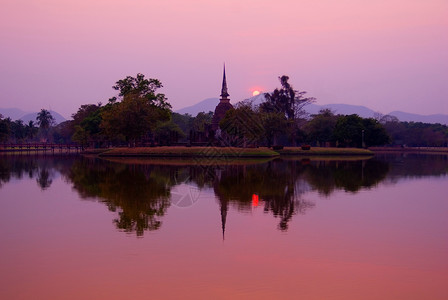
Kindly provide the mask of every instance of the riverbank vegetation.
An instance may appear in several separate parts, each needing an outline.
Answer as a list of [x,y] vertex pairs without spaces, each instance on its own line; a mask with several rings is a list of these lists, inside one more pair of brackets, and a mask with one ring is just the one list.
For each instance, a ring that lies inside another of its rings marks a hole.
[[[118,93],[103,104],[82,104],[72,118],[55,126],[53,116],[43,108],[35,120],[25,124],[20,120],[13,121],[0,115],[0,143],[25,143],[38,142],[61,143],[74,143],[93,148],[105,147],[174,146],[178,145],[199,146],[208,145],[243,148],[272,147],[276,149],[306,145],[311,146],[311,154],[317,147],[356,148],[365,148],[375,146],[384,146],[439,147],[448,146],[448,126],[439,124],[429,124],[414,122],[401,122],[395,117],[377,115],[375,118],[362,118],[357,115],[339,115],[328,109],[313,115],[307,115],[303,107],[316,100],[312,97],[307,97],[306,92],[295,90],[289,82],[288,76],[279,77],[281,87],[265,95],[265,101],[258,105],[247,101],[238,102],[221,121],[218,132],[211,131],[213,112],[201,112],[194,116],[186,114],[182,115],[171,111],[171,106],[164,94],[157,92],[163,86],[159,80],[151,78],[147,79],[142,73],[134,77],[129,76],[116,82],[113,88]],[[300,148],[292,152],[303,152]]]

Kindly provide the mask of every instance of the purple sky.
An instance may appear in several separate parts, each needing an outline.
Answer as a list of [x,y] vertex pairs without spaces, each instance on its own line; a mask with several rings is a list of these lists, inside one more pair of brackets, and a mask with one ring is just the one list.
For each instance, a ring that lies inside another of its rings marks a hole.
[[227,79],[231,101],[235,102],[250,97],[255,89],[269,92],[279,85],[278,76],[287,74],[294,88],[307,91],[309,95],[317,98],[316,104],[343,103],[367,106],[382,113],[398,110],[423,114],[448,113],[448,1],[442,0],[214,0],[1,0],[0,21],[0,108],[15,107],[29,111],[36,111],[42,108],[52,109],[68,117],[82,104],[104,102],[117,93],[111,87],[116,81],[128,75],[134,76],[139,72],[162,81],[163,90],[175,110],[198,102],[206,98],[219,96],[222,77],[222,65],[226,63]]

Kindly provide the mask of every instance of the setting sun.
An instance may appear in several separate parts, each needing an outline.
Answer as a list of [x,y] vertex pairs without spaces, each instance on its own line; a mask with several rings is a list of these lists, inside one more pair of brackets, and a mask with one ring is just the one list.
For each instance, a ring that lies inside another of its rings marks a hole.
[[256,90],[255,91],[254,90],[252,94],[254,95],[252,96],[256,96],[260,94],[260,91]]

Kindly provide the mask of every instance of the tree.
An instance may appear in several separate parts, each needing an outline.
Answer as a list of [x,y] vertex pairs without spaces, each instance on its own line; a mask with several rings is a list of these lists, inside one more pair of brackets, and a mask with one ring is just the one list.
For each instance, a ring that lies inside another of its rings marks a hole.
[[272,93],[266,93],[265,95],[266,101],[261,104],[261,108],[265,111],[270,112],[280,112],[284,113],[288,120],[295,120],[301,118],[304,114],[304,106],[313,102],[316,99],[312,97],[304,97],[307,92],[303,91],[294,90],[292,86],[288,83],[289,77],[284,75],[279,78],[282,86],[280,89],[276,88]]
[[401,122],[402,127],[402,131],[398,134],[398,138],[401,139],[402,144],[410,146],[446,146],[448,142],[448,128],[446,125],[436,124],[431,124],[419,122]]
[[362,145],[362,133],[364,129],[362,122],[362,118],[355,114],[350,115],[343,115],[339,116],[335,126],[334,133],[335,139],[340,143],[338,144],[342,146],[361,147]]
[[378,121],[373,118],[366,118],[362,120],[364,135],[364,142],[366,147],[375,146],[385,145],[390,142],[390,138],[386,130],[382,124]]
[[303,121],[305,115],[304,106],[313,102],[316,99],[312,97],[305,97],[306,92],[302,91],[294,90],[292,86],[288,83],[289,77],[284,75],[279,78],[282,88],[277,88],[271,93],[266,93],[265,95],[266,101],[261,104],[260,107],[266,113],[283,113],[288,121],[287,128],[291,143],[295,145],[298,131],[301,121]]
[[13,127],[12,127],[13,129],[14,137],[17,142],[19,141],[21,142],[26,138],[25,127],[22,120],[17,120],[12,123]]
[[9,128],[7,119],[3,119],[3,117],[0,113],[0,142],[6,142],[8,139],[10,130]]
[[37,115],[36,120],[41,132],[41,137],[44,137],[45,140],[48,140],[48,135],[50,127],[54,124],[55,120],[54,118],[49,111],[45,109],[41,109],[41,110]]
[[103,113],[103,119],[102,126],[109,134],[109,136],[114,136],[120,134],[125,137],[126,142],[130,143],[131,145],[140,140],[145,135],[150,132],[154,133],[154,130],[159,122],[168,121],[170,116],[169,111],[151,104],[146,98],[135,96],[137,95],[129,94],[124,97],[123,101],[114,105]]
[[156,129],[155,130],[155,137],[158,142],[159,145],[172,145],[173,143],[177,143],[179,139],[184,138],[186,135],[178,125],[171,120],[170,121],[164,122],[158,125]]
[[152,104],[160,108],[165,109],[171,109],[171,105],[167,101],[167,99],[164,94],[158,93],[156,95],[156,90],[163,87],[162,83],[157,79],[150,78],[146,80],[144,74],[138,73],[136,77],[127,76],[127,77],[121,80],[117,81],[113,88],[114,89],[119,91],[119,96],[124,98],[126,96],[133,93],[135,97],[140,98],[144,98]]
[[329,109],[321,109],[317,115],[313,115],[311,120],[306,124],[304,129],[307,135],[308,141],[312,142],[321,143],[329,142],[334,141],[334,131],[338,117]]
[[213,112],[209,111],[208,113],[203,112],[199,112],[195,117],[190,119],[188,125],[189,129],[188,133],[189,135],[189,139],[190,143],[205,142],[210,142],[210,134],[209,136],[213,116]]
[[54,124],[55,120],[54,118],[49,111],[45,109],[41,109],[41,110],[37,115],[36,120],[39,127],[46,130],[51,126]]
[[25,134],[27,139],[29,140],[33,140],[36,135],[38,130],[35,126],[34,121],[30,120],[26,126],[25,124]]
[[213,112],[209,112],[207,113],[203,112],[199,112],[193,119],[192,122],[191,129],[196,132],[205,133],[207,129],[207,127],[211,125],[213,114]]
[[121,136],[131,145],[140,140],[149,133],[153,133],[158,124],[169,120],[171,112],[170,110],[171,106],[168,102],[164,94],[156,93],[157,89],[163,86],[157,79],[145,79],[143,74],[137,74],[137,77],[128,76],[124,79],[117,81],[113,88],[120,91],[118,96],[123,99],[119,102],[115,97],[110,99],[108,104],[104,108],[101,115],[102,119],[101,127],[110,138],[118,138]]
[[192,127],[193,120],[194,118],[189,114],[184,114],[182,115],[174,112],[171,114],[172,122],[178,125],[185,135],[186,136],[190,131]]
[[341,146],[349,146],[356,147],[384,145],[389,143],[390,139],[385,129],[378,121],[373,118],[368,118],[364,119],[355,114],[344,116],[339,116],[335,128],[334,133],[335,139],[339,142]]
[[72,135],[71,139],[76,142],[80,144],[83,147],[88,144],[89,136],[85,129],[79,125],[76,125],[74,129],[74,133]]
[[91,142],[95,143],[100,141],[102,139],[100,126],[102,121],[101,110],[102,112],[102,104],[98,102],[98,105],[92,104],[82,105],[75,114],[72,115],[73,121],[71,121],[72,140],[73,140],[83,145],[85,145]]
[[251,104],[245,103],[236,105],[238,106],[234,109],[227,110],[225,117],[220,122],[220,129],[232,138],[230,143],[236,146],[241,146],[246,147],[248,142],[251,144],[257,143],[262,137],[264,130],[260,116],[252,107]]
[[73,118],[72,124],[74,128],[76,125],[80,125],[83,121],[101,108],[102,104],[98,102],[98,105],[92,104],[87,104],[81,105],[77,112],[74,114],[72,114],[72,120]]
[[72,139],[71,138],[73,134],[72,130],[71,121],[66,120],[60,123],[53,127],[52,133],[53,139],[56,142],[61,144],[64,143],[70,143]]
[[262,112],[261,110],[260,114],[264,130],[264,136],[266,140],[268,147],[270,147],[274,145],[278,145],[279,137],[284,136],[287,132],[287,125],[288,123],[283,113],[275,112]]

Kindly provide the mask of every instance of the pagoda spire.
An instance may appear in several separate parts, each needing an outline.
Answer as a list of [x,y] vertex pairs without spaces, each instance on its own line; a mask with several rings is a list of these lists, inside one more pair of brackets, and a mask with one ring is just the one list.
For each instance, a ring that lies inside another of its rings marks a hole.
[[221,94],[222,99],[227,99],[228,95],[229,96],[227,88],[226,77],[225,69],[225,65],[224,63],[223,80]]
[[228,110],[233,108],[232,104],[230,104],[229,93],[228,95],[227,86],[225,69],[225,65],[224,63],[223,77],[221,93],[221,97],[217,106],[216,106],[212,120],[211,129],[215,132],[220,128],[219,126],[219,122],[224,118],[226,113]]

